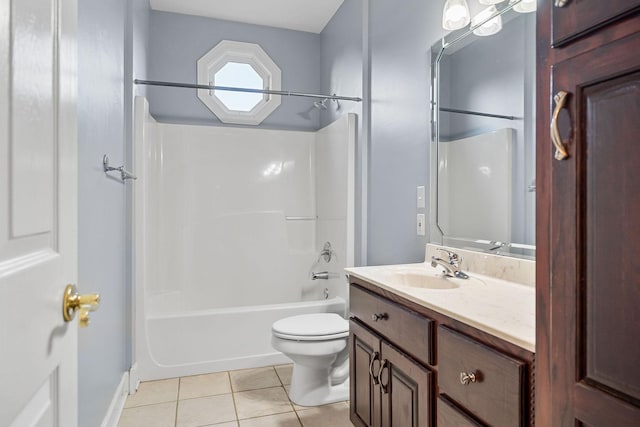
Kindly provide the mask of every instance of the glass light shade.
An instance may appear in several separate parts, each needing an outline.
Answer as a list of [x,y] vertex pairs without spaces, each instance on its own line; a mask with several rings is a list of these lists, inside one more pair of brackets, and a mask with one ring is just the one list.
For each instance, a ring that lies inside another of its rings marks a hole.
[[[527,13],[536,11],[537,7],[537,0],[521,0],[520,2],[514,5],[513,10],[520,13]],[[517,0],[511,0],[510,2],[511,4],[516,3]]]
[[443,12],[442,25],[445,30],[456,30],[464,27],[470,23],[470,12],[466,0],[447,0],[444,6]]
[[[474,30],[473,33],[479,36],[489,36],[498,33],[502,28],[502,20],[501,16],[496,16]],[[480,12],[471,19],[471,27],[475,26],[482,22],[491,16],[497,13],[497,8],[493,5],[485,9]]]
[[485,5],[491,5],[498,4],[506,0],[478,0],[479,3]]

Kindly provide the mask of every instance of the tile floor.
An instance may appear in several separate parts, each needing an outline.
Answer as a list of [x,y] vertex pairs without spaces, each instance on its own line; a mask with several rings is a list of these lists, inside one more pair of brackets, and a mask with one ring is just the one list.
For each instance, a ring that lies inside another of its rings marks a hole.
[[233,371],[147,382],[143,382],[135,395],[128,397],[118,427],[201,427],[206,426],[229,427],[350,427],[348,401],[317,407],[301,407],[290,402],[286,390],[290,383],[292,365],[280,365],[271,367]]

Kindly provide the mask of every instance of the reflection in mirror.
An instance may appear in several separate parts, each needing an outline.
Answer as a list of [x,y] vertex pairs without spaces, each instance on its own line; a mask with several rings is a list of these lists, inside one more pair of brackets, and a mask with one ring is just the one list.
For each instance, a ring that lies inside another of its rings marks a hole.
[[501,10],[503,27],[498,33],[485,37],[475,35],[472,28],[450,33],[432,47],[432,118],[433,140],[431,154],[431,199],[433,207],[431,217],[431,241],[438,244],[513,256],[534,258],[535,251],[535,13],[521,14],[507,8]]

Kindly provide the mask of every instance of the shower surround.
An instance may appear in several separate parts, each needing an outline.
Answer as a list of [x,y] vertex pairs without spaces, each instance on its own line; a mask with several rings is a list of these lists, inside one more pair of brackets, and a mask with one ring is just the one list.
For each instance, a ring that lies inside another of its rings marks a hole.
[[[135,148],[137,180],[135,184],[135,364],[140,380],[147,380],[285,363],[289,360],[270,347],[271,322],[286,316],[316,312],[334,312],[345,315],[347,287],[342,268],[353,265],[354,240],[354,179],[355,115],[349,114],[317,132],[290,131],[158,123],[150,116],[147,99],[139,97],[135,106]],[[326,241],[330,241],[336,255],[327,263],[318,255]],[[329,280],[311,280],[311,271],[329,271]]]

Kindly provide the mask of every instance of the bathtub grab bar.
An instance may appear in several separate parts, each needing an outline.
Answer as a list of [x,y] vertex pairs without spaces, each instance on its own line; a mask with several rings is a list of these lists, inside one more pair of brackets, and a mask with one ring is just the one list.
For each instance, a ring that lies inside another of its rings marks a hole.
[[285,220],[290,221],[310,221],[317,220],[317,217],[315,216],[308,216],[310,217],[302,216],[285,216]]

